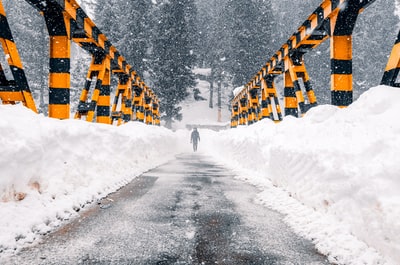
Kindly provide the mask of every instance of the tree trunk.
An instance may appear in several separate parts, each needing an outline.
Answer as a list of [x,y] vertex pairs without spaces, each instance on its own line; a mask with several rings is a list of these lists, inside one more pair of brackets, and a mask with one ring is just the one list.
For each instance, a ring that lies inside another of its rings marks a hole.
[[212,72],[209,79],[210,80],[208,80],[210,84],[210,91],[209,104],[209,108],[213,108],[213,91],[214,89],[213,84],[214,80]]

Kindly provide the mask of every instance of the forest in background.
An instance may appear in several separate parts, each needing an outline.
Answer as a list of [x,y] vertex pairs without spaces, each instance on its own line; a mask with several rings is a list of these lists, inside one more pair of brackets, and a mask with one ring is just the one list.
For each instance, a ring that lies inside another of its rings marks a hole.
[[[180,119],[182,114],[179,105],[195,88],[194,68],[211,68],[211,83],[223,82],[225,89],[231,90],[235,87],[244,85],[258,72],[265,63],[297,29],[302,23],[320,4],[322,0],[250,0],[246,1],[230,0],[152,0],[116,1],[77,0],[88,14],[99,28],[161,99],[161,109],[164,120],[168,123]],[[399,19],[395,14],[397,0],[377,0],[360,15],[354,31],[353,67],[354,79],[354,100],[367,89],[380,83],[391,49],[395,41],[399,28]],[[39,108],[46,114],[48,67],[48,35],[44,20],[39,13],[23,0],[3,0],[9,22],[26,71],[29,84]],[[305,55],[305,62],[319,103],[330,103],[330,71],[329,40]],[[71,72],[71,111],[76,108],[90,62],[90,56],[76,45],[72,45]],[[282,90],[281,79],[277,78],[278,90]],[[225,101],[224,106],[228,107],[229,102]]]

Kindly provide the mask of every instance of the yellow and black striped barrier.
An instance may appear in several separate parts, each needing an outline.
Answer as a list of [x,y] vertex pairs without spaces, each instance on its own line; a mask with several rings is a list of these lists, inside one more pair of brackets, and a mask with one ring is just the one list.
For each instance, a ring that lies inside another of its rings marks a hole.
[[37,110],[30,90],[28,84],[20,57],[9,26],[4,8],[2,3],[0,0],[0,42],[13,77],[13,80],[8,80],[4,72],[2,65],[0,63],[0,99],[3,104],[15,104],[18,102],[22,102],[27,107],[37,113]]
[[381,82],[382,85],[394,86],[395,87],[400,87],[400,83],[396,82],[397,79],[399,74],[400,68],[400,30],[399,32],[393,48],[386,67],[385,70],[384,75]]
[[[330,39],[331,69],[331,104],[341,107],[345,107],[352,103],[353,99],[352,54],[352,36],[354,27],[359,14],[376,0],[324,0],[319,6],[270,59],[258,73],[239,91],[235,95],[231,103],[232,107],[232,118],[231,127],[237,127],[237,124],[242,125],[252,124],[256,120],[247,118],[250,111],[242,106],[243,99],[254,98],[252,94],[255,88],[260,87],[261,118],[269,118],[278,122],[282,117],[274,81],[277,76],[283,75],[284,83],[283,93],[285,115],[302,116],[309,108],[317,105],[317,98],[311,85],[309,76],[306,69],[303,55],[319,46],[325,40]],[[400,32],[399,32],[383,77],[381,84],[400,87],[396,80],[400,71]],[[306,104],[303,92],[307,97],[309,103]],[[239,113],[234,109],[239,107]],[[302,79],[302,84],[298,81]]]
[[[68,119],[70,115],[70,80],[71,40],[91,54],[92,60],[88,72],[86,81],[82,90],[77,110],[74,117],[80,119],[84,118],[88,121],[110,124],[115,120],[118,125],[134,119],[144,121],[144,110],[145,106],[144,95],[150,95],[152,101],[157,102],[146,119],[146,123],[159,125],[159,102],[153,91],[142,82],[135,72],[119,52],[86,14],[75,0],[25,0],[42,14],[45,20],[49,35],[50,46],[49,75],[49,117],[61,119]],[[2,104],[14,104],[19,101],[36,112],[36,107],[28,86],[24,71],[11,32],[1,0],[0,1],[0,41],[12,72],[14,80],[7,80],[0,64],[0,98]],[[118,75],[119,81],[112,107],[110,101],[111,90],[110,83],[112,74]],[[139,95],[134,91],[137,87],[141,87]],[[91,89],[93,80],[97,80]]]

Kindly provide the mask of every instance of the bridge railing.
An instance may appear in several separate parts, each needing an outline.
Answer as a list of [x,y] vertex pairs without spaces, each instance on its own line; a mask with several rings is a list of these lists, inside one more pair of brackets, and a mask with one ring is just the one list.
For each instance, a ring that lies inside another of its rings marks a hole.
[[[70,76],[71,40],[91,54],[92,60],[88,72],[86,81],[81,94],[77,110],[74,118],[110,124],[115,120],[119,124],[132,120],[137,120],[151,124],[160,125],[159,101],[154,92],[146,85],[118,51],[87,15],[75,0],[25,0],[42,14],[45,20],[49,35],[49,100],[48,115],[53,118],[64,119],[70,118]],[[12,81],[8,80],[0,64],[0,99],[2,104],[14,104],[21,102],[27,107],[36,112],[36,106],[29,87],[18,51],[15,43],[12,34],[3,5],[0,0],[0,41],[13,77]],[[111,89],[110,84],[111,74],[117,75],[119,80],[112,107],[110,101]],[[91,84],[93,79],[97,79],[89,100]]]
[[[331,70],[331,104],[341,107],[345,107],[351,104],[353,100],[352,75],[352,34],[358,16],[362,11],[376,0],[324,0],[319,6],[269,60],[261,70],[240,90],[236,92],[231,103],[232,108],[231,127],[250,124],[264,118],[269,118],[275,121],[283,120],[274,80],[278,76],[283,74],[284,82],[284,115],[301,116],[310,108],[317,105],[317,98],[310,83],[304,60],[304,54],[314,49],[326,40],[330,38]],[[400,86],[396,82],[400,67],[400,33],[399,33],[383,77],[381,84],[393,86]],[[308,99],[309,104],[305,104],[304,93]],[[304,88],[300,85],[299,78],[303,82]]]

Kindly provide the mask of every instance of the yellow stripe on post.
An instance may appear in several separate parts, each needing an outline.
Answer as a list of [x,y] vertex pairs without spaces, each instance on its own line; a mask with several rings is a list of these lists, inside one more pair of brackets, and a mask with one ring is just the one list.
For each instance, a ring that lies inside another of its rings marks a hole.
[[336,74],[332,74],[331,77],[332,86],[332,90],[337,91],[352,91],[352,75]]
[[344,36],[332,36],[331,41],[331,58],[334,58],[338,60],[351,60],[352,58],[352,35],[346,35]]

